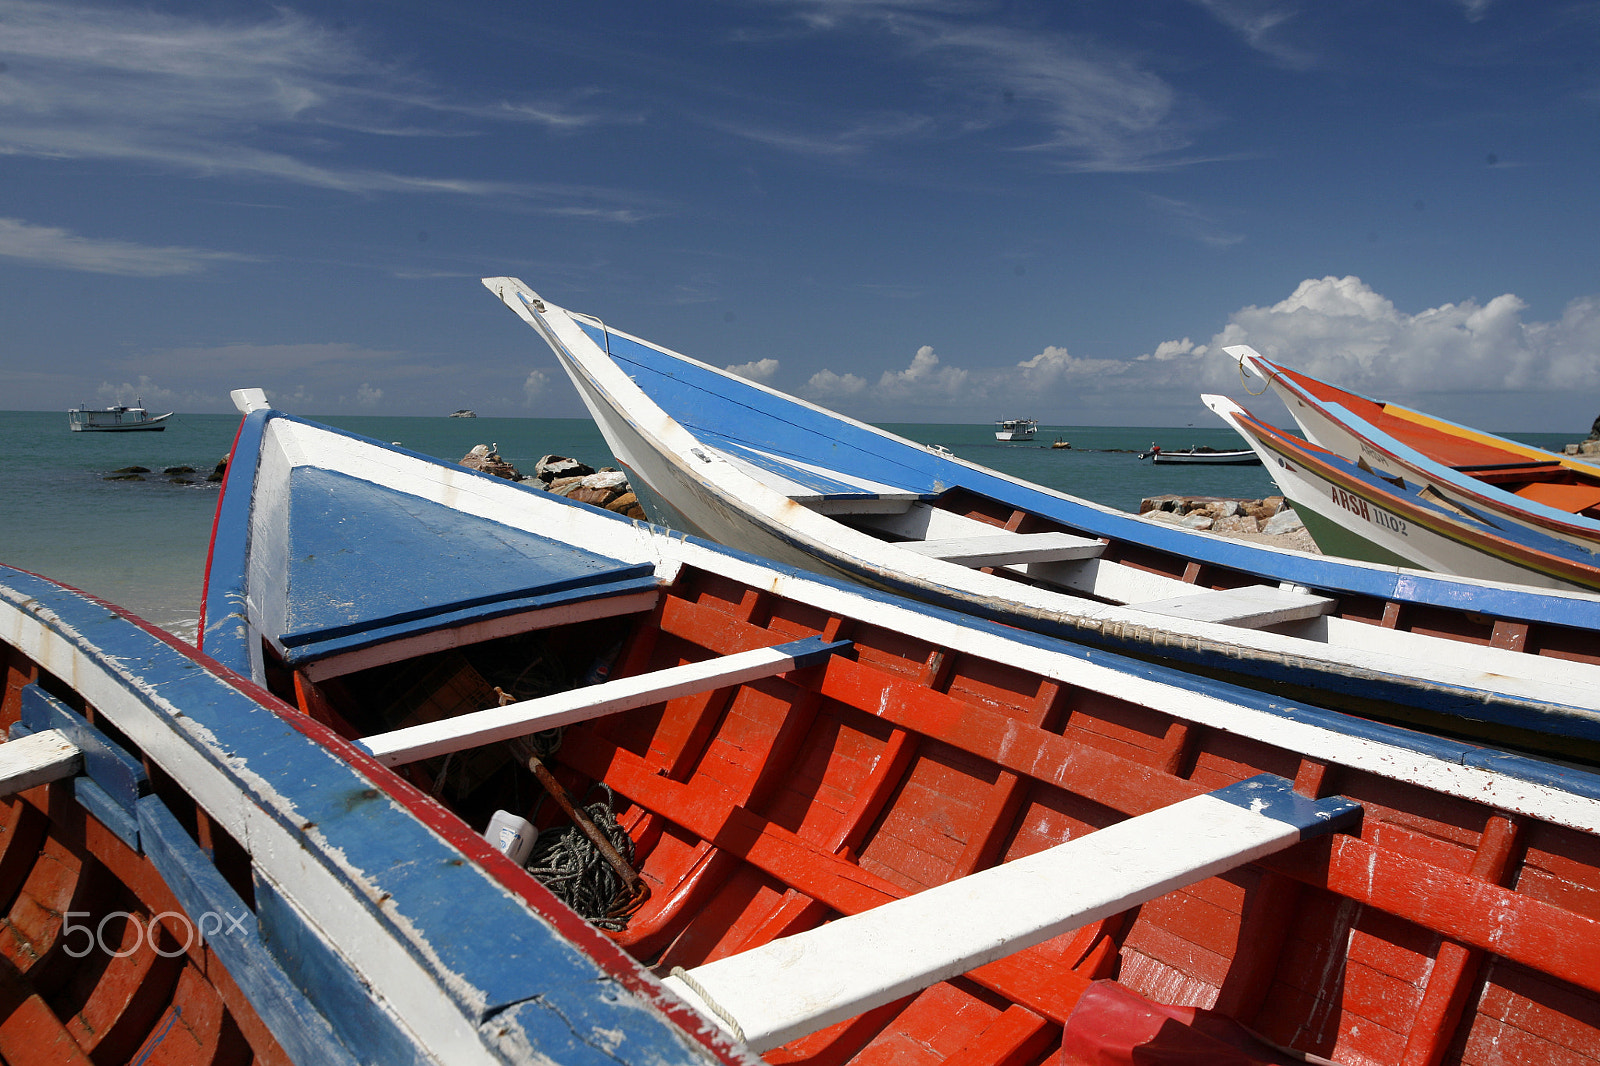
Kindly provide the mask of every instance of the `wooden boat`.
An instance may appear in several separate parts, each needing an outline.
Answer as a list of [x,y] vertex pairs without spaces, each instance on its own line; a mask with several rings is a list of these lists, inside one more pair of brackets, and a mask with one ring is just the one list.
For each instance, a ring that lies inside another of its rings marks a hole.
[[400,1063],[709,1063],[718,1057],[669,1016],[688,1012],[526,877],[503,878],[506,859],[420,792],[294,708],[179,641],[106,604],[32,574],[0,566],[0,658],[5,680],[0,716],[9,737],[0,747],[0,1053],[6,1064],[132,1064],[138,1066]]
[[[579,797],[631,861],[591,909],[611,926],[606,939],[661,976],[666,987],[769,1063],[1003,1063],[1214,1062],[1600,1062],[1600,781],[1594,774],[1322,711],[836,582],[283,415],[250,392],[219,510],[203,623],[207,652],[267,686],[375,760],[400,769],[476,830],[526,815],[544,839],[575,836],[544,788]],[[544,973],[542,957],[518,953],[507,971]],[[485,926],[464,901],[451,907],[463,926]],[[499,866],[508,885],[526,877],[508,861]],[[599,951],[575,937],[573,955]]]
[[1600,469],[1585,462],[1460,425],[1395,404],[1370,400],[1269,360],[1243,344],[1223,350],[1266,382],[1284,401],[1308,440],[1378,473],[1426,488],[1446,505],[1501,527],[1508,523],[1566,540],[1593,551],[1600,550]]
[[996,440],[1005,442],[1030,440],[1034,438],[1038,425],[1037,420],[1025,419],[1014,419],[997,421],[995,435]]
[[1150,656],[1370,716],[1408,721],[1591,758],[1600,708],[1600,599],[1267,548],[1140,518],[994,472],[754,384],[548,303],[513,278],[485,283],[548,342],[594,416],[641,502],[656,521],[777,560],[908,594],[972,614],[1106,648]]
[[1260,459],[1252,449],[1220,450],[1202,446],[1197,446],[1189,449],[1175,451],[1153,450],[1139,454],[1140,459],[1149,458],[1153,463],[1162,464],[1214,465],[1251,465],[1260,463]]
[[151,416],[140,399],[132,407],[116,405],[101,409],[91,409],[84,405],[68,410],[70,430],[74,432],[91,432],[164,431],[166,420],[172,417],[173,412]]
[[1225,397],[1207,395],[1202,400],[1259,451],[1273,477],[1324,553],[1424,567],[1446,573],[1562,589],[1600,590],[1600,562],[1585,548],[1534,530],[1465,510],[1423,483],[1388,477],[1274,428]]

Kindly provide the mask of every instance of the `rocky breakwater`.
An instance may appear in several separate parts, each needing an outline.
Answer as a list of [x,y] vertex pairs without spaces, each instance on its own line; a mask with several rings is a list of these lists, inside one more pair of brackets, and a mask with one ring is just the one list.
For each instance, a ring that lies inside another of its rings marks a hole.
[[630,518],[648,520],[624,474],[614,468],[596,469],[569,457],[547,455],[538,460],[532,474],[524,475],[499,455],[496,445],[476,445],[460,461],[460,465],[533,487],[537,487],[579,502],[601,507]]
[[1300,517],[1280,495],[1257,500],[1173,494],[1142,499],[1139,510],[1141,516],[1227,537],[1315,553],[1319,551]]

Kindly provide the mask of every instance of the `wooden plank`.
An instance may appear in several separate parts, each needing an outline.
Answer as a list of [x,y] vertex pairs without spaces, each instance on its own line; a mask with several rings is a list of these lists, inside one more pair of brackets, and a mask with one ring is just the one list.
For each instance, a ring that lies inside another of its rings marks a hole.
[[1359,816],[1360,804],[1337,797],[1316,801],[1297,796],[1285,779],[1262,775],[1114,825],[1047,850],[689,971],[687,980],[670,976],[665,983],[720,1025],[720,1011],[735,1018],[752,1050],[763,1051],[1059,935],[1344,825]]
[[142,798],[138,805],[143,840],[150,860],[180,902],[193,929],[205,930],[204,915],[217,915],[225,924],[207,941],[273,1034],[295,1063],[355,1064],[358,1060],[336,1036],[327,1019],[285,973],[263,941],[255,917],[156,795]]
[[848,646],[850,642],[827,642],[818,637],[810,638],[639,675],[371,736],[358,745],[386,765],[392,766],[517,737],[671,699],[727,687],[813,665]]
[[0,744],[0,796],[8,796],[44,784],[75,775],[83,769],[83,754],[80,748],[58,730],[46,730]]
[[917,554],[974,567],[1080,560],[1100,557],[1106,546],[1104,542],[1061,532],[1038,533],[1002,533],[919,541],[899,542],[897,546]]
[[93,725],[81,714],[71,709],[36,685],[29,685],[21,691],[20,711],[22,724],[35,732],[57,730],[83,751],[83,771],[114,801],[126,809],[131,817],[134,803],[148,788],[148,779],[142,764]]
[[1333,598],[1311,595],[1299,590],[1263,585],[1252,585],[1224,590],[1197,590],[1193,593],[1164,600],[1133,604],[1141,610],[1166,616],[1252,628],[1312,618],[1331,613],[1337,604]]

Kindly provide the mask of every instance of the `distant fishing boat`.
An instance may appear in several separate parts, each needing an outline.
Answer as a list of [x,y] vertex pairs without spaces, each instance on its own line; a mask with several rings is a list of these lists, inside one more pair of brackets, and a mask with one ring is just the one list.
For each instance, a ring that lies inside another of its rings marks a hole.
[[84,405],[68,411],[70,429],[74,432],[91,432],[162,431],[166,420],[172,417],[173,412],[152,416],[144,406],[142,399],[138,399],[134,406],[115,405],[104,408],[92,409]]
[[[242,389],[243,421],[219,508],[202,627],[207,654],[300,709],[287,717],[378,781],[380,763],[415,783],[391,791],[457,837],[484,830],[505,854],[481,869],[543,911],[552,935],[539,946],[516,941],[480,967],[528,999],[482,1001],[480,1034],[542,1019],[546,1033],[570,1024],[570,1046],[535,1045],[530,1061],[597,1064],[748,1063],[991,1066],[1169,1063],[1436,1063],[1490,1040],[1492,1053],[1463,1061],[1589,1064],[1600,1060],[1599,779],[1594,773],[1369,722],[820,577],[282,414]],[[434,851],[391,876],[436,900],[431,913],[480,945],[499,933],[497,917],[454,895]],[[589,837],[579,809],[617,857],[557,864]],[[323,809],[369,809],[362,795],[328,788]],[[533,880],[541,873],[571,901],[568,911]]]
[[996,421],[995,438],[999,441],[1023,441],[1033,439],[1037,431],[1038,424],[1037,420],[1017,419]]
[[1252,449],[1232,450],[1221,450],[1205,446],[1198,446],[1178,451],[1167,451],[1157,448],[1138,454],[1140,459],[1148,458],[1159,464],[1216,465],[1243,465],[1260,464],[1260,459]]

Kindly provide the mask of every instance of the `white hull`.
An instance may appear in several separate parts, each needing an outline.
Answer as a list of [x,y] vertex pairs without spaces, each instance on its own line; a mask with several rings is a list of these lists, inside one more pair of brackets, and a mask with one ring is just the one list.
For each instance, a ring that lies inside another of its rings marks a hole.
[[[828,517],[826,500],[807,507],[794,487],[786,494],[773,486],[774,476],[696,437],[665,413],[563,310],[547,305],[514,279],[487,279],[485,284],[549,342],[619,460],[632,472],[634,489],[670,503],[672,520],[728,545],[809,569],[915,595],[939,604],[1058,635],[1092,635],[1160,653],[1216,655],[1219,662],[1272,664],[1272,669],[1305,670],[1346,683],[1374,683],[1479,692],[1492,699],[1528,700],[1600,711],[1600,670],[1586,664],[1523,655],[1319,614],[1250,626],[1209,621],[1141,607],[1195,592],[1194,585],[1095,559],[1077,563],[1017,564],[1016,569],[1038,576],[1047,569],[1055,587],[1029,586],[880,539]],[[961,532],[924,528],[918,535],[931,541]],[[969,523],[944,511],[922,517]],[[611,337],[641,343],[636,339],[610,330]],[[1115,601],[1099,603],[1080,592]]]
[[1282,458],[1233,417],[1234,404],[1222,397],[1204,397],[1210,407],[1256,449],[1281,491],[1302,517],[1313,516],[1380,554],[1424,569],[1561,590],[1578,590],[1578,586],[1469,546],[1399,514],[1302,466]]
[[[1376,472],[1426,486],[1456,506],[1588,549],[1600,552],[1600,522],[1528,502],[1491,486],[1476,484],[1469,478],[1457,478],[1448,468],[1438,469],[1427,457],[1414,454],[1397,454],[1401,449],[1410,452],[1402,443],[1392,442],[1395,452],[1370,440],[1338,418],[1298,395],[1291,385],[1272,375],[1269,384],[1287,407],[1306,439],[1352,462],[1362,462]],[[1227,351],[1253,368],[1254,351],[1241,346]],[[1562,457],[1550,453],[1548,460],[1559,461]]]

